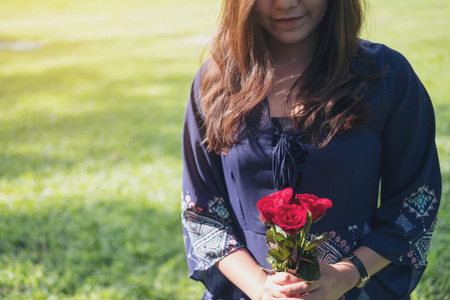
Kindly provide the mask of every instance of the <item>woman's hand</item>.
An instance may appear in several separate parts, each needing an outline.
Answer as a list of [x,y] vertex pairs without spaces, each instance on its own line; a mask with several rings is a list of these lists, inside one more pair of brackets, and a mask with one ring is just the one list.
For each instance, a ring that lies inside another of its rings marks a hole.
[[[331,265],[319,261],[321,277],[318,281],[310,283],[306,283],[292,275],[287,273],[279,273],[271,275],[267,278],[262,295],[265,296],[261,299],[275,299],[279,298],[313,300],[333,300],[338,299],[344,294],[355,286],[360,278],[359,272],[353,263],[347,259],[343,259],[339,262]],[[363,263],[368,273],[373,275],[391,262],[371,249],[364,246],[357,248],[354,252]]]
[[302,280],[291,274],[282,272],[273,273],[268,276],[262,291],[260,300],[278,299],[282,298],[283,299],[300,299],[301,293],[294,293],[285,294],[280,292],[287,286],[302,282]]
[[[277,277],[274,281],[275,284],[282,285],[276,288],[275,290],[286,298],[308,300],[334,300],[339,299],[342,295],[355,286],[359,279],[359,273],[355,267],[351,262],[343,261],[333,265],[319,262],[320,266],[321,278],[317,281],[311,283],[307,283],[303,281],[294,282],[294,279],[290,278],[283,281]],[[274,298],[284,298],[279,296]]]

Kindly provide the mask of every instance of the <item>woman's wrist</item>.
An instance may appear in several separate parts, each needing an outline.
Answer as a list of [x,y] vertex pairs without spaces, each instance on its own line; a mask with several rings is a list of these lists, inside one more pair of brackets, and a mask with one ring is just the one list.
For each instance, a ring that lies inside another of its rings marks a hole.
[[259,285],[256,290],[251,294],[253,294],[253,298],[252,296],[249,297],[253,300],[262,300],[264,288],[265,284],[261,284],[263,285]]
[[[343,258],[339,263],[335,264],[336,267],[341,270],[344,279],[349,285],[350,289],[357,285],[359,283],[363,286],[365,285],[370,277],[369,276],[374,274],[383,268],[391,262],[371,249],[364,246],[362,246],[353,251],[353,256],[356,256],[356,261],[352,261],[347,258]],[[364,277],[366,282],[360,280]],[[359,261],[359,267],[355,265]]]
[[263,271],[246,249],[241,248],[232,252],[215,264],[223,274],[249,297],[254,300],[259,300],[261,297],[265,283],[267,279],[267,272]]
[[352,262],[345,258],[344,258],[339,262],[335,264],[334,265],[337,270],[338,270],[342,277],[343,282],[345,282],[345,286],[347,291],[351,289],[356,286],[360,279],[360,275],[358,270],[354,264]]
[[267,278],[267,273],[263,272],[265,273],[264,277],[261,272],[258,277],[259,278],[255,278],[255,285],[253,286],[253,290],[248,292],[250,293],[247,295],[253,300],[261,300],[262,298],[265,285]]

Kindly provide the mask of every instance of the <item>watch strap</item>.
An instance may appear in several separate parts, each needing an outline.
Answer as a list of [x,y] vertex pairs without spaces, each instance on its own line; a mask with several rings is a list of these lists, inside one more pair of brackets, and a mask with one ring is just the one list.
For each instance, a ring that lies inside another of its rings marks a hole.
[[356,285],[359,288],[361,288],[365,286],[368,282],[370,278],[370,276],[360,259],[353,253],[352,253],[346,257],[349,260],[354,264],[358,271],[361,277],[359,281]]

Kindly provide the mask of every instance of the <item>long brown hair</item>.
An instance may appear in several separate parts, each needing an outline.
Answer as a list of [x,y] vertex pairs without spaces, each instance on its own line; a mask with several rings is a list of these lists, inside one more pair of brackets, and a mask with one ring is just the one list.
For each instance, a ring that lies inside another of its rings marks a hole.
[[[224,0],[218,29],[211,43],[209,51],[211,58],[202,73],[201,92],[201,110],[205,117],[206,140],[209,152],[226,153],[237,140],[237,134],[254,108],[260,104],[271,89],[274,77],[271,59],[266,44],[265,33],[253,17],[253,8],[255,0]],[[292,116],[297,128],[301,128],[304,135],[317,147],[323,147],[338,133],[347,131],[354,127],[364,114],[361,103],[367,84],[364,77],[357,75],[350,66],[359,46],[358,36],[363,20],[363,0],[329,0],[327,12],[319,28],[319,45],[310,65],[299,78],[291,91],[296,93],[294,106],[304,105]]]

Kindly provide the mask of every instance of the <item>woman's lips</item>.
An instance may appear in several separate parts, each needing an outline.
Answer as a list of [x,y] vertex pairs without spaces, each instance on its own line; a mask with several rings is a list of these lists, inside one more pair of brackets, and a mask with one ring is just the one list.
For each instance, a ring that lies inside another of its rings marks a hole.
[[293,24],[301,20],[304,16],[299,16],[301,17],[296,17],[284,18],[274,19],[274,21],[278,24],[282,25],[286,25]]

